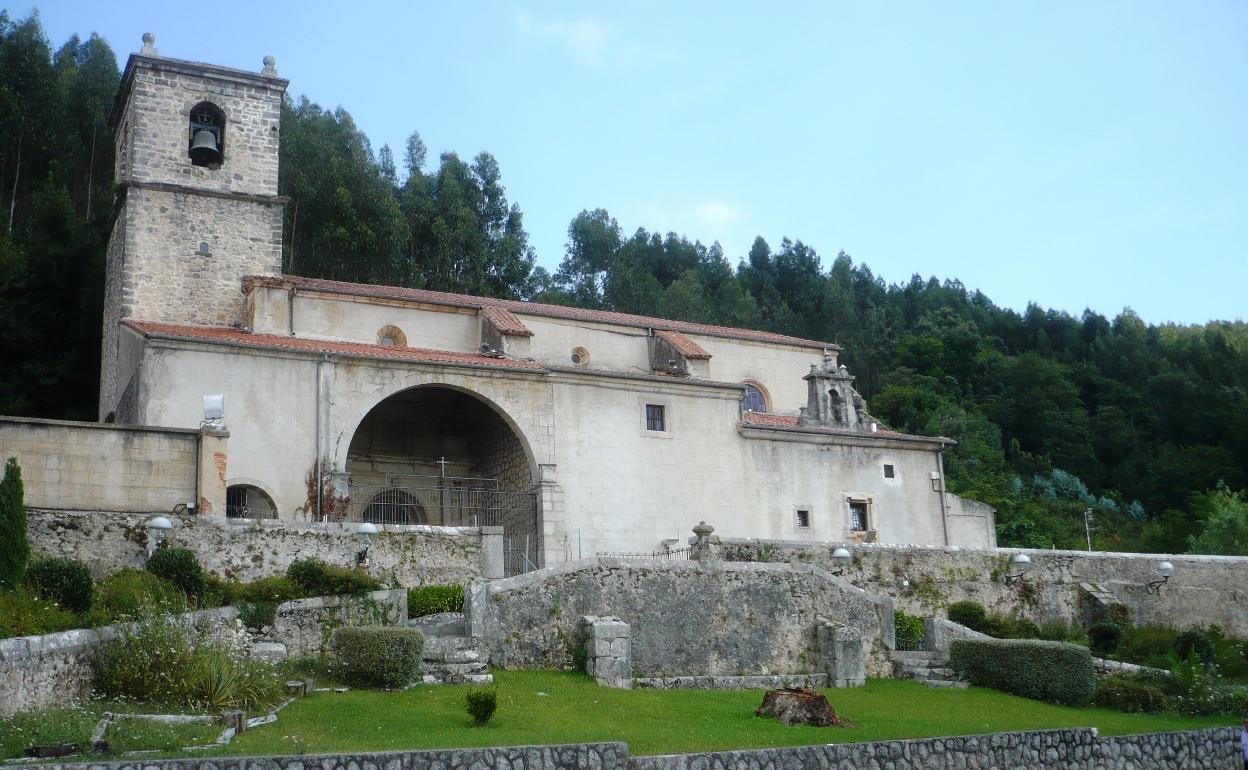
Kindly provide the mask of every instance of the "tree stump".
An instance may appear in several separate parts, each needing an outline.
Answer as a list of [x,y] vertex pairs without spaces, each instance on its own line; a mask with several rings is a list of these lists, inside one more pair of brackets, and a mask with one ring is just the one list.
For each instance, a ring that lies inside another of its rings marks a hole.
[[755,712],[756,716],[774,716],[784,724],[789,726],[801,724],[824,727],[842,724],[825,696],[817,691],[805,688],[782,688],[768,691],[765,695],[761,707]]

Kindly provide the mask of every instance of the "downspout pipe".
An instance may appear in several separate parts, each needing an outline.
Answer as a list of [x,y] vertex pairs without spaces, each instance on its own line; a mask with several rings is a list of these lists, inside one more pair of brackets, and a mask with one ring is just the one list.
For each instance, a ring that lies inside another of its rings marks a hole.
[[939,498],[943,533],[944,545],[949,547],[950,541],[948,523],[948,514],[945,487],[945,476],[943,466],[943,454],[944,448],[943,444],[936,454],[936,462],[937,468],[939,489],[937,490]]
[[322,369],[323,365],[330,362],[329,354],[324,354],[322,358],[318,360],[315,372],[316,405],[315,412],[315,463],[314,467],[316,508],[315,509],[316,521],[320,522],[323,518],[322,505],[323,488],[322,455],[322,424],[321,420],[322,400]]

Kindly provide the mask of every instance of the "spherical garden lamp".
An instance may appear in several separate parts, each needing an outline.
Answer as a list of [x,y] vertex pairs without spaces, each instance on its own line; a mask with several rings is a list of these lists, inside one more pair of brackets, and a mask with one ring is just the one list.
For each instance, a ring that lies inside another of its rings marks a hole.
[[363,546],[361,550],[357,552],[356,561],[359,566],[364,567],[368,567],[368,553],[370,545],[373,539],[379,532],[378,527],[373,522],[363,522],[357,528],[356,533]]
[[852,554],[846,547],[838,547],[833,551],[832,558],[834,565],[838,568],[831,573],[839,576],[844,574],[844,569],[852,563]]
[[1014,571],[1014,574],[1007,574],[1004,579],[1005,585],[1010,585],[1022,580],[1024,576],[1033,567],[1031,558],[1025,554],[1020,553],[1014,555],[1011,559],[1011,567]]
[[1160,594],[1161,586],[1165,584],[1173,573],[1175,569],[1172,563],[1168,561],[1163,561],[1157,564],[1157,571],[1161,576],[1161,580],[1152,581],[1147,584],[1148,593],[1156,594]]
[[168,531],[172,529],[172,523],[167,517],[161,516],[157,516],[147,522],[146,527],[148,538],[148,553],[149,557],[154,553],[164,540]]

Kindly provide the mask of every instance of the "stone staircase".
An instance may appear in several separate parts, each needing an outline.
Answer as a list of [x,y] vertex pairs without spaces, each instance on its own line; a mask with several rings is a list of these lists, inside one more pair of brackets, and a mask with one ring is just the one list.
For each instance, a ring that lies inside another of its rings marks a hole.
[[964,688],[969,685],[956,677],[944,653],[933,651],[893,651],[891,655],[895,677],[913,679],[931,687],[943,687]]
[[409,620],[408,625],[422,631],[426,637],[423,658],[423,684],[487,684],[494,681],[488,669],[489,656],[480,640],[467,637],[462,613],[443,613]]

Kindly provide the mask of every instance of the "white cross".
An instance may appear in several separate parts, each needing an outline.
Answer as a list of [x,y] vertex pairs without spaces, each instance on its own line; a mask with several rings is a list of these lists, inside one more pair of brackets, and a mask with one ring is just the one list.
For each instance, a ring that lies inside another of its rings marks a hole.
[[444,458],[446,457],[441,457],[436,463],[440,466],[441,476],[445,478],[446,465],[450,463]]

